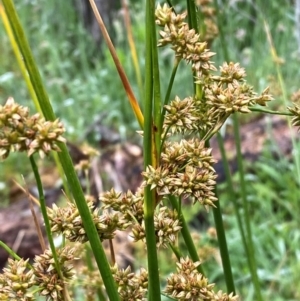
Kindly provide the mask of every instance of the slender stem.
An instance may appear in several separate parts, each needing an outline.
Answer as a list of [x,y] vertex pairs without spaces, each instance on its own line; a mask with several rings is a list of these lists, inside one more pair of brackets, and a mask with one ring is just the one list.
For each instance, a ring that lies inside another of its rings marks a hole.
[[51,230],[50,222],[48,217],[46,204],[44,194],[43,188],[41,180],[39,173],[38,168],[34,159],[34,154],[29,157],[31,165],[35,178],[39,195],[41,214],[42,212],[43,219],[45,224],[45,228],[50,247],[53,257],[55,264],[56,269],[61,279],[63,280],[63,277],[59,263],[58,258],[55,247]]
[[36,65],[24,32],[21,25],[20,21],[18,17],[12,0],[3,0],[2,2],[7,14],[12,29],[20,50],[23,56],[24,61],[33,87],[41,108],[42,109],[42,102],[46,110],[42,110],[44,115],[47,120],[55,121],[55,116],[53,110],[50,104],[49,99],[42,81],[40,74]]
[[[216,227],[216,229],[218,240],[220,253],[222,262],[225,279],[228,294],[229,293],[234,293],[235,295],[235,288],[234,283],[231,266],[230,258],[228,249],[223,221],[220,203],[218,199],[214,204],[216,205],[213,209],[213,214]],[[209,141],[206,141],[206,147],[209,147]],[[217,191],[215,188],[215,194],[217,197]]]
[[181,60],[181,59],[176,57],[174,63],[171,75],[168,86],[166,94],[164,101],[164,104],[161,115],[161,125],[163,125],[164,117],[165,117],[166,109],[164,106],[168,104],[170,100],[170,97],[174,81],[178,68],[179,64]]
[[223,24],[226,22],[224,22],[222,14],[220,14],[219,4],[218,0],[214,0],[214,5],[216,16],[217,22],[218,24],[219,36],[221,43],[222,50],[223,52],[223,56],[227,62],[229,60],[229,56],[227,44],[225,36],[223,29]]
[[221,257],[227,290],[228,293],[232,293],[232,291],[235,295],[235,289],[232,272],[229,254],[227,244],[224,227],[222,218],[222,214],[220,205],[219,201],[217,201],[213,204],[217,207],[213,208],[213,214],[216,227],[217,234],[220,252]]
[[[278,80],[280,84],[281,91],[282,93],[285,106],[287,106],[288,99],[286,86],[285,83],[282,73],[281,69],[281,65],[279,61],[276,49],[274,45],[270,30],[268,25],[264,17],[264,13],[262,12],[261,11],[262,19],[263,19],[266,33],[268,42],[269,42],[271,54],[274,62],[275,62]],[[294,161],[296,166],[297,174],[297,180],[299,185],[300,183],[300,159],[298,154],[295,150],[295,152],[292,152]],[[289,119],[288,124],[290,129],[291,135],[290,135],[292,143],[293,149],[297,150],[297,147],[295,137],[292,133],[291,129],[292,127],[291,121]]]
[[183,257],[183,256],[178,248],[179,247],[174,246],[176,245],[170,244],[169,245],[169,246],[173,252],[179,262],[181,257],[182,259]]
[[[186,221],[182,213],[182,211],[179,215],[179,218],[182,226],[181,233],[190,256],[193,261],[195,262],[200,261],[197,250],[195,246],[194,242],[191,236],[190,230]],[[177,212],[180,212],[179,202],[175,196],[169,195],[169,199],[173,208],[177,210]],[[201,265],[200,264],[197,268],[198,272],[204,275],[204,272]]]
[[[153,47],[152,36],[153,30],[154,0],[146,0],[146,52],[145,75],[144,122],[144,137],[143,141],[144,159],[144,169],[145,168],[153,163],[152,149],[153,149],[152,115],[153,105]],[[148,184],[144,190],[144,217],[146,237],[147,253],[149,280],[148,287],[149,297],[149,301],[161,301],[159,273],[154,223],[154,213],[156,202],[155,193],[150,190],[150,186]]]
[[119,295],[117,291],[116,285],[110,270],[110,266],[107,259],[105,252],[101,243],[91,215],[90,210],[85,199],[80,183],[73,165],[73,163],[65,144],[60,143],[59,146],[61,150],[58,154],[70,186],[72,190],[76,204],[81,216],[85,231],[86,231],[92,249],[94,254],[97,265],[102,277],[105,288],[110,299],[116,301],[120,300]]
[[[151,28],[152,36],[151,34],[152,48],[152,58],[153,78],[154,106],[153,110],[154,116],[154,129],[153,127],[155,143],[156,156],[156,160],[155,164],[157,164],[158,159],[160,155],[161,143],[162,124],[161,111],[162,102],[161,98],[160,79],[159,67],[158,60],[158,51],[156,34],[155,17],[155,9],[153,6],[153,14],[151,14],[152,19],[151,22]],[[154,2],[152,2],[152,3],[154,7]]]
[[127,39],[130,49],[134,68],[140,96],[140,101],[142,101],[143,97],[143,86],[141,72],[136,49],[133,35],[130,17],[130,14],[127,2],[126,0],[122,0],[122,4],[124,12],[124,21],[126,29],[127,35]]
[[95,5],[95,0],[89,0],[91,6],[101,31],[104,39],[109,50],[112,58],[116,67],[117,71],[122,82],[123,86],[133,110],[141,128],[143,128],[144,120],[140,107],[131,87],[131,86],[124,70],[115,50],[114,46],[106,29],[105,25],[99,12],[96,3]]
[[188,20],[189,28],[191,29],[195,29],[197,33],[199,31],[197,23],[197,18],[196,9],[195,0],[187,0],[187,6],[188,16]]
[[[245,184],[243,162],[241,152],[241,144],[239,132],[239,123],[238,118],[236,112],[233,116],[234,136],[235,136],[236,148],[238,160],[240,180],[241,191],[243,202],[245,219],[246,229],[246,242],[245,247],[247,244],[246,251],[245,249],[248,259],[249,267],[251,274],[251,276],[254,287],[257,300],[262,301],[262,297],[260,287],[259,285],[255,258],[250,224],[248,207],[246,191]],[[219,12],[219,4],[217,0],[214,0],[216,15],[218,23],[219,35],[221,40],[223,55],[226,61],[229,61],[229,54],[227,44],[224,33],[222,24],[223,20],[223,16]],[[230,174],[227,175],[230,176]]]
[[[0,241],[0,247],[2,247],[9,255],[17,260],[19,260],[22,258],[20,257],[10,248],[1,240]],[[28,268],[32,269],[33,268],[28,262],[27,264]]]
[[279,115],[288,116],[292,116],[294,115],[290,112],[286,112],[278,111],[269,110],[258,107],[250,107],[249,109],[253,112],[260,112],[268,114]]
[[[198,27],[197,20],[196,7],[195,0],[187,0],[188,21],[189,27],[190,29],[194,29],[196,33],[199,33],[199,29]],[[201,93],[202,87],[201,88],[199,84],[195,84],[193,81],[194,92],[196,96],[198,96],[203,93]],[[193,75],[195,76],[195,71]]]
[[241,234],[243,245],[247,255],[247,258],[249,266],[250,266],[249,258],[248,254],[249,252],[246,239],[242,221],[242,218],[239,209],[239,205],[237,201],[236,194],[234,190],[234,188],[230,171],[228,159],[225,151],[224,142],[220,134],[221,133],[217,133],[217,139],[221,155],[224,170],[226,178],[227,184],[227,188],[230,196],[232,196],[232,200],[234,204],[235,213],[237,218],[239,229],[239,230]]
[[[101,243],[87,204],[71,158],[65,144],[59,142],[59,146],[61,150],[58,155],[70,187],[71,187],[74,198],[82,219],[84,227],[91,245],[95,258],[110,300],[118,301],[119,297],[115,283],[107,260],[106,255]],[[23,56],[25,64],[44,116],[48,120],[55,120],[56,118],[51,105],[36,64],[18,17],[14,6],[12,0],[2,0],[3,4],[7,13],[9,20],[17,41],[20,50]]]
[[244,211],[244,222],[245,222],[248,251],[247,254],[249,257],[250,269],[253,283],[257,300],[263,300],[261,293],[259,281],[257,273],[257,266],[255,256],[255,249],[253,243],[250,218],[249,207],[247,199],[247,195],[246,184],[244,175],[243,158],[241,150],[241,143],[238,118],[236,112],[233,116],[233,123],[235,142],[237,152],[238,170],[240,178],[240,189],[242,200]]
[[14,54],[19,66],[19,68],[26,83],[30,96],[31,97],[38,112],[42,113],[41,112],[40,106],[36,95],[34,89],[32,85],[24,62],[21,54],[16,40],[14,36],[13,32],[6,14],[1,3],[0,4],[0,15],[2,19],[7,35],[9,38]]

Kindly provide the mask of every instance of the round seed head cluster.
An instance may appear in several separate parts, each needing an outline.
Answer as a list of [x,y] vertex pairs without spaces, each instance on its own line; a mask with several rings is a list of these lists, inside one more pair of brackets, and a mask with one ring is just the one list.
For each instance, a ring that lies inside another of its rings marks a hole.
[[9,98],[3,107],[0,104],[0,157],[3,159],[7,158],[11,151],[27,152],[28,156],[29,156],[36,152],[39,152],[40,156],[43,157],[48,154],[51,150],[60,151],[57,142],[65,142],[65,140],[62,136],[65,130],[61,122],[57,120],[53,121],[47,121],[38,114],[30,116],[28,108],[22,107],[14,102],[13,98]]
[[[159,207],[154,214],[154,225],[157,243],[156,244],[158,248],[162,246],[166,248],[170,244],[174,244],[176,240],[178,233],[181,229],[181,225],[179,219],[178,214],[176,210],[172,210],[167,207]],[[143,221],[141,224],[137,223],[133,225],[132,229],[132,233],[134,241],[145,240],[146,235],[145,232],[145,226]]]
[[[145,226],[143,221],[144,217],[143,203],[144,201],[142,186],[134,195],[130,190],[126,193],[117,193],[113,188],[108,192],[106,192],[100,196],[100,200],[103,204],[103,208],[109,208],[118,212],[126,222],[126,224],[131,226],[132,234],[134,241],[145,240]],[[168,243],[174,243],[178,233],[181,228],[177,212],[165,207],[159,207],[154,214],[154,223],[157,242],[157,247],[163,246],[166,247]]]
[[300,130],[300,105],[295,103],[294,103],[293,107],[287,107],[288,110],[293,114],[292,121],[292,125],[298,127],[298,133]]
[[[51,231],[54,233],[60,233],[64,234],[66,238],[70,241],[75,242],[77,241],[83,243],[89,240],[83,226],[82,219],[76,206],[72,203],[68,203],[67,207],[61,208],[58,207],[54,204],[52,205],[52,209],[48,208],[48,214],[51,227]],[[128,225],[122,217],[121,215],[115,212],[113,213],[106,212],[106,211],[99,215],[99,208],[93,208],[94,206],[93,202],[88,202],[88,206],[91,212],[93,220],[100,238],[102,241],[106,239],[111,239],[115,236],[115,231],[125,229]]]
[[197,132],[206,133],[212,132],[215,133],[223,124],[228,117],[235,112],[246,113],[251,112],[250,107],[254,105],[266,106],[267,102],[273,99],[269,93],[269,88],[265,89],[259,96],[254,92],[252,87],[247,84],[244,79],[246,75],[245,70],[240,67],[238,63],[224,63],[220,68],[220,75],[216,75],[196,76],[195,82],[203,87],[203,99],[197,99],[197,97],[187,97],[182,100],[177,96],[169,104],[165,106],[166,112],[165,118],[163,126],[165,132],[169,134],[189,134]]
[[[216,123],[227,118],[231,114],[235,112],[246,113],[251,112],[250,107],[256,104],[262,106],[266,106],[267,102],[273,99],[269,93],[268,87],[259,96],[254,92],[252,87],[247,84],[244,79],[246,75],[245,70],[237,63],[230,63],[224,63],[220,68],[220,76],[211,76],[211,81],[204,85],[205,97],[205,101],[208,106],[208,114]],[[196,83],[202,82],[202,78],[196,79]]]
[[125,221],[129,224],[136,222],[141,223],[143,219],[144,215],[143,206],[143,189],[139,189],[134,195],[129,189],[126,193],[116,192],[113,188],[111,190],[102,194],[99,198],[102,204],[102,209],[107,209],[109,208],[120,213]]
[[175,210],[171,210],[167,207],[160,207],[158,213],[154,215],[154,225],[157,238],[157,247],[163,246],[163,247],[167,248],[168,244],[175,244],[176,239],[178,235],[178,233],[181,229],[181,227],[177,211]]
[[143,174],[145,181],[144,185],[150,185],[151,189],[155,189],[159,195],[171,195],[188,197],[192,197],[195,202],[199,202],[205,206],[214,206],[213,202],[216,201],[213,190],[216,183],[216,174],[213,168],[214,160],[211,155],[211,149],[205,148],[205,142],[198,139],[194,139],[190,140],[182,140],[179,142],[167,142],[161,155],[161,165],[156,169],[149,165]]
[[155,12],[156,20],[156,24],[164,28],[160,32],[161,39],[158,42],[158,46],[164,46],[170,44],[175,53],[175,56],[180,59],[184,59],[187,63],[191,63],[193,71],[199,76],[202,74],[207,74],[211,70],[216,70],[214,65],[210,60],[214,53],[209,51],[207,48],[207,42],[202,42],[199,34],[196,33],[194,29],[189,29],[188,24],[184,21],[186,17],[187,13],[179,14],[175,14],[175,12],[165,4],[162,8],[159,4]]
[[70,263],[74,258],[73,252],[76,250],[68,247],[57,250],[57,256],[63,279],[61,279],[57,272],[52,252],[48,249],[41,255],[35,257],[34,262],[33,268],[36,279],[36,283],[41,288],[40,294],[50,300],[56,301],[60,300],[64,300],[63,295],[63,288],[67,281],[72,279],[74,275],[73,267]]
[[181,258],[177,265],[177,273],[172,274],[167,280],[167,285],[165,291],[165,293],[171,297],[181,301],[190,300],[190,301],[203,300],[217,301],[218,300],[237,301],[238,297],[232,294],[228,295],[221,292],[215,293],[213,289],[215,284],[209,284],[208,279],[198,272],[197,268],[200,264],[200,262],[193,262],[188,258],[185,259]]
[[132,273],[129,265],[126,269],[121,269],[116,265],[111,268],[115,281],[118,287],[118,291],[121,301],[142,301],[147,300],[146,295],[148,284],[148,273],[145,269],[141,269],[139,273]]
[[29,290],[32,286],[36,285],[36,282],[33,270],[28,270],[27,266],[28,260],[24,261],[23,259],[17,260],[13,260],[9,258],[7,267],[3,269],[3,274],[0,274],[0,294],[1,300],[5,300],[28,301],[35,300],[34,296]]

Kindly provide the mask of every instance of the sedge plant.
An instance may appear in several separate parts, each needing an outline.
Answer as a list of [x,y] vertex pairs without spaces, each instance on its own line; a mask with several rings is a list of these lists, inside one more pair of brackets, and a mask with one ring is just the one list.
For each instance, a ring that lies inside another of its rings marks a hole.
[[[233,301],[238,299],[231,268],[220,204],[216,192],[216,173],[209,141],[217,133],[232,114],[247,114],[261,106],[265,107],[272,98],[267,87],[260,95],[246,82],[246,71],[237,63],[225,62],[218,70],[213,61],[215,54],[209,48],[210,41],[217,32],[217,25],[213,23],[212,10],[205,6],[211,1],[187,1],[187,12],[176,12],[170,3],[156,6],[153,0],[146,0],[145,80],[141,106],[135,97],[93,0],[90,1],[118,71],[134,113],[139,123],[143,144],[144,167],[142,183],[137,191],[116,191],[112,188],[99,196],[101,204],[99,208],[90,196],[84,194],[66,146],[63,126],[55,116],[45,88],[12,1],[2,0],[18,48],[23,57],[30,81],[42,113],[30,115],[28,108],[21,106],[10,97],[0,108],[0,156],[4,160],[13,152],[27,152],[37,182],[40,204],[50,247],[35,258],[33,264],[20,258],[11,251],[14,259],[10,259],[0,278],[0,300],[37,300],[39,294],[49,300],[71,300],[77,297],[74,288],[79,285],[84,289],[88,300],[141,300],[158,301],[165,297],[171,300],[192,300]],[[223,292],[209,281],[210,275],[206,275],[181,207],[193,205],[213,211],[215,220],[227,291]],[[57,152],[72,195],[64,207],[54,206],[46,209],[39,171],[34,159],[36,152],[43,158],[51,152]],[[135,242],[141,241],[146,251],[147,265],[138,271],[132,271],[131,267],[120,267],[113,254],[108,258],[102,243],[106,241],[112,242],[118,231],[128,231]],[[169,99],[179,63],[186,64],[193,74],[194,92],[182,98]],[[159,51],[157,47],[171,47],[174,53],[174,65],[166,95],[162,95],[160,86]],[[158,260],[161,248],[165,248],[175,255],[174,272],[165,278],[166,286],[162,287],[162,277]],[[300,107],[295,104],[285,114],[293,116],[292,124],[300,126]],[[84,257],[83,253],[88,254],[79,274],[70,263],[77,257]],[[62,235],[64,243],[56,249],[53,243],[55,235]],[[247,257],[251,251],[249,240],[245,243]],[[254,264],[250,259],[249,264],[255,276]],[[180,249],[179,239],[184,242],[185,249]],[[92,251],[95,262],[89,257]],[[160,30],[157,40],[157,26]]]

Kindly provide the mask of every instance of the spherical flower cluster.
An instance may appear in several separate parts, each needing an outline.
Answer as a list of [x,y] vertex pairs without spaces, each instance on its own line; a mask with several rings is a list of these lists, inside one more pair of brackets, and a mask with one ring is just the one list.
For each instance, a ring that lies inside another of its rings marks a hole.
[[148,284],[148,273],[145,269],[141,269],[140,272],[136,274],[132,272],[130,266],[125,269],[119,269],[117,265],[111,268],[113,275],[118,287],[118,291],[121,301],[141,301],[146,300],[146,295]]
[[0,274],[0,294],[1,300],[31,301],[35,299],[33,294],[29,290],[32,286],[36,285],[35,277],[33,270],[28,270],[27,266],[28,260],[24,261],[23,259],[17,260],[13,260],[9,258],[7,267],[3,269],[3,274]]
[[[204,85],[205,101],[208,106],[208,110],[207,114],[213,119],[215,124],[221,121],[225,121],[233,112],[247,113],[251,112],[250,107],[256,104],[262,106],[266,106],[267,102],[273,99],[269,93],[269,88],[265,89],[259,96],[254,92],[252,87],[247,84],[244,79],[246,75],[245,70],[239,66],[239,63],[224,63],[220,68],[220,76],[211,76],[211,81]],[[196,79],[196,83],[201,82],[202,78]]]
[[[53,204],[52,209],[48,208],[48,214],[50,222],[51,228],[52,233],[63,233],[68,240],[73,242],[78,241],[83,243],[89,240],[83,226],[82,219],[76,206],[72,203],[68,203],[67,207],[60,208]],[[101,240],[110,239],[114,237],[116,230],[122,230],[128,226],[125,221],[120,214],[115,212],[113,213],[105,212],[99,215],[99,208],[93,209],[93,202],[88,202],[88,205],[91,211],[92,217],[98,233]]]
[[170,104],[165,106],[166,112],[163,127],[166,132],[172,134],[190,134],[200,132],[206,132],[214,126],[216,122],[212,115],[208,114],[210,107],[206,102],[202,101],[196,97],[187,97],[181,100],[177,95],[174,100],[171,100]]
[[288,107],[287,109],[293,114],[292,121],[292,125],[298,127],[298,131],[300,131],[300,105],[295,103],[294,103],[293,107]]
[[73,278],[74,274],[73,267],[70,263],[74,258],[73,254],[75,250],[67,247],[57,250],[57,256],[63,279],[60,278],[56,269],[52,253],[49,249],[47,250],[41,255],[35,257],[34,262],[33,268],[36,279],[36,284],[41,288],[40,294],[47,297],[47,300],[54,300],[52,301],[64,300],[63,293],[64,287],[67,281]]
[[199,34],[196,33],[194,29],[189,29],[188,24],[184,20],[186,17],[186,13],[180,14],[176,14],[166,4],[162,7],[158,5],[155,13],[156,17],[156,24],[164,28],[160,33],[161,38],[158,42],[158,46],[164,46],[169,44],[173,45],[170,47],[174,50],[176,58],[184,59],[187,63],[191,63],[193,71],[199,76],[202,74],[207,74],[209,70],[216,70],[214,65],[210,60],[214,53],[209,51],[207,48],[207,42],[202,42]]
[[60,151],[57,142],[65,142],[65,140],[62,136],[65,130],[62,124],[58,120],[52,121],[46,121],[38,114],[30,116],[28,108],[22,107],[14,102],[13,98],[9,98],[3,107],[0,104],[0,155],[3,159],[7,158],[10,152],[13,151],[27,152],[28,156],[29,156],[38,151],[42,158],[52,150],[56,151]]
[[196,132],[206,133],[205,138],[210,137],[207,133],[215,133],[223,124],[230,115],[236,112],[245,113],[251,112],[250,108],[254,105],[266,106],[267,102],[273,99],[269,93],[268,87],[259,96],[254,92],[252,87],[247,84],[244,79],[246,75],[245,70],[236,64],[232,63],[224,63],[220,68],[220,75],[216,75],[196,76],[195,82],[203,87],[203,99],[197,99],[197,97],[188,97],[181,100],[177,96],[169,104],[165,106],[166,112],[163,127],[166,134],[173,134],[175,133],[188,134]]
[[[17,260],[8,259],[8,263],[7,267],[3,269],[3,274],[0,274],[0,294],[1,300],[30,301],[36,300],[35,293],[33,292],[38,292],[48,300],[58,301],[60,300],[64,300],[63,295],[64,286],[65,286],[68,280],[72,279],[74,274],[73,267],[68,263],[74,259],[74,249],[67,247],[57,250],[58,259],[61,272],[63,279],[59,276],[54,263],[54,259],[50,250],[46,250],[43,254],[35,257],[33,266],[29,266],[28,260],[24,261],[23,259]],[[31,290],[29,289],[37,285],[40,289]]]
[[145,184],[150,185],[151,189],[155,189],[159,195],[171,195],[188,197],[192,197],[195,203],[197,201],[206,206],[214,206],[213,203],[216,199],[213,192],[215,184],[216,174],[212,166],[215,161],[213,159],[211,155],[211,149],[205,148],[205,142],[197,139],[193,139],[188,141],[182,140],[179,142],[167,142],[161,155],[161,165],[156,169],[149,165],[143,175],[145,179]]
[[113,188],[111,190],[102,194],[99,198],[102,204],[102,208],[105,209],[109,208],[121,213],[125,221],[130,224],[136,222],[141,223],[143,219],[144,215],[143,206],[143,189],[139,189],[135,194],[128,190],[127,193],[116,192]]
[[219,301],[237,301],[239,296],[233,296],[233,294],[228,295],[223,293],[220,291],[215,293],[213,289],[215,284],[209,284],[208,279],[198,272],[197,268],[200,264],[200,262],[193,262],[188,258],[185,259],[181,258],[177,265],[177,273],[172,274],[167,280],[167,285],[165,291],[166,294],[175,299],[181,301],[194,301],[198,300]]
[[[154,214],[154,225],[156,236],[157,243],[156,244],[158,248],[162,246],[163,247],[167,247],[168,244],[174,244],[176,240],[178,233],[181,229],[181,225],[179,219],[178,214],[176,210],[172,210],[167,207],[160,207]],[[141,224],[137,223],[133,225],[132,230],[133,237],[134,241],[145,240],[145,226],[143,221]]]

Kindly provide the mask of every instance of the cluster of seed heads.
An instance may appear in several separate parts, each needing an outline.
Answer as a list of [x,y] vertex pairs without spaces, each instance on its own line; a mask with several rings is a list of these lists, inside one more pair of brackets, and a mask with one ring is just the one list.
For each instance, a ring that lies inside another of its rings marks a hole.
[[[144,181],[136,194],[129,191],[125,193],[117,192],[113,189],[100,195],[102,208],[95,208],[94,202],[87,200],[91,215],[101,241],[114,238],[116,230],[124,230],[130,228],[134,241],[145,240],[144,207],[144,189],[147,184],[159,197],[154,216],[154,224],[157,247],[175,244],[178,232],[182,229],[178,212],[162,204],[162,200],[167,200],[169,196],[192,199],[194,203],[200,203],[207,208],[212,207],[217,199],[214,193],[217,175],[213,167],[215,161],[211,154],[211,149],[206,146],[206,141],[219,130],[229,116],[235,112],[249,113],[254,105],[265,106],[272,99],[267,88],[259,96],[245,81],[246,71],[237,63],[224,63],[218,71],[211,59],[216,54],[209,50],[207,41],[211,41],[217,33],[217,28],[213,22],[215,11],[209,7],[211,0],[199,0],[195,3],[201,6],[205,21],[206,30],[199,34],[185,22],[187,13],[177,14],[168,5],[158,6],[155,12],[156,24],[161,27],[158,47],[170,45],[174,52],[177,61],[184,60],[192,66],[198,91],[197,95],[180,99],[177,95],[165,108],[161,153],[157,167],[148,166],[143,173]],[[37,287],[40,294],[51,300],[62,300],[66,281],[74,279],[73,267],[69,264],[74,258],[74,249],[61,248],[57,255],[61,270],[58,274],[52,253],[48,250],[35,258],[33,266],[29,266],[28,261],[10,259],[7,266],[0,275],[0,300],[28,301],[35,300],[32,288]],[[9,98],[4,106],[0,106],[0,157],[5,158],[13,151],[25,151],[29,156],[38,151],[42,157],[52,150],[59,151],[58,142],[66,142],[62,136],[64,129],[61,123],[57,120],[53,122],[46,121],[37,114],[30,116],[28,108],[22,107]],[[214,284],[210,284],[207,278],[196,269],[201,262],[193,262],[188,258],[181,258],[177,265],[177,271],[168,277],[165,294],[177,300],[237,301],[239,297],[214,290]],[[73,203],[69,202],[66,207],[60,208],[55,205],[47,209],[52,232],[63,235],[68,241],[84,243],[88,240],[79,211]],[[146,300],[148,281],[148,272],[143,269],[138,273],[133,273],[130,268],[121,269],[116,265],[111,268],[121,300]],[[77,281],[89,292],[91,298],[103,284],[97,271],[85,270],[86,278]],[[292,123],[300,127],[300,106],[296,104],[288,110],[294,115]],[[84,160],[77,169],[88,171],[90,162]],[[199,134],[196,138],[192,138],[195,133]],[[177,136],[182,140],[176,141]]]
[[3,269],[3,273],[0,276],[0,299],[4,301],[9,300],[28,301],[35,300],[33,294],[29,291],[31,287],[37,284],[36,283],[35,275],[33,270],[29,270],[27,266],[28,262],[22,259],[18,260],[14,260],[9,258],[8,261],[7,267]]
[[215,285],[209,283],[207,278],[197,271],[197,268],[200,264],[200,262],[194,262],[188,258],[181,258],[179,262],[177,262],[177,272],[172,274],[167,280],[167,285],[165,291],[166,294],[180,301],[189,300],[195,301],[197,300],[220,301],[234,301],[238,300],[238,296],[233,296],[233,294],[227,294],[220,291],[216,293],[213,289]]
[[145,269],[141,269],[139,273],[135,273],[131,272],[130,266],[125,269],[121,269],[116,265],[111,268],[113,275],[118,287],[118,291],[121,301],[142,301],[147,300],[146,295],[148,284],[148,273]]
[[[83,225],[82,218],[79,213],[78,209],[73,203],[69,202],[66,207],[59,207],[55,204],[52,205],[52,209],[48,207],[48,216],[50,221],[51,229],[52,233],[56,233],[63,234],[69,241],[74,242],[79,242],[83,243],[89,241]],[[91,200],[88,204],[94,223],[98,233],[101,240],[110,239],[114,237],[116,230],[121,230],[127,228],[128,226],[122,215],[116,212],[111,212],[105,211],[100,214],[100,208],[94,208],[94,204]]]
[[0,104],[0,158],[4,159],[8,157],[11,151],[26,152],[29,156],[36,152],[38,152],[42,158],[43,157],[48,154],[51,150],[58,151],[60,150],[57,144],[59,142],[65,142],[65,140],[62,136],[65,130],[62,124],[58,120],[52,121],[47,121],[38,114],[30,116],[28,108],[15,103],[13,98],[9,98],[3,107]]
[[3,274],[0,274],[0,299],[4,301],[31,301],[36,300],[36,294],[33,292],[39,292],[40,295],[45,296],[49,300],[57,301],[64,300],[63,293],[67,281],[72,279],[74,274],[73,267],[70,263],[74,258],[74,249],[68,247],[57,250],[57,253],[59,264],[61,271],[61,277],[59,274],[55,266],[55,262],[52,254],[50,250],[46,250],[43,254],[35,257],[33,266],[28,265],[28,260],[24,261],[23,259],[17,260],[9,259],[7,267],[3,269]]
[[156,24],[163,28],[160,32],[161,39],[158,42],[158,46],[163,46],[171,44],[171,47],[174,51],[177,59],[184,59],[187,63],[191,63],[193,71],[199,76],[202,74],[207,74],[211,70],[215,70],[215,67],[210,60],[214,53],[209,51],[207,48],[207,42],[203,42],[199,33],[198,35],[194,29],[189,29],[188,23],[184,22],[187,13],[177,14],[169,6],[165,4],[162,8],[159,4],[155,12],[156,20]]
[[192,197],[195,202],[199,202],[205,206],[214,206],[213,203],[216,199],[213,192],[215,184],[216,174],[212,166],[215,161],[214,160],[211,155],[211,149],[206,148],[204,141],[195,138],[190,140],[182,140],[179,142],[167,142],[161,155],[161,165],[156,169],[149,165],[143,175],[145,179],[145,184],[150,185],[151,189],[155,189],[159,195],[172,195],[180,197]]
[[[103,208],[109,208],[119,213],[126,222],[131,228],[134,241],[145,240],[145,232],[143,204],[144,201],[142,189],[140,189],[134,194],[129,191],[126,193],[116,192],[113,188],[109,191],[104,193],[100,196],[100,200],[103,204]],[[154,224],[157,237],[157,247],[161,246],[165,247],[170,243],[174,243],[178,233],[181,228],[177,212],[165,206],[161,207],[159,205],[154,215]]]

